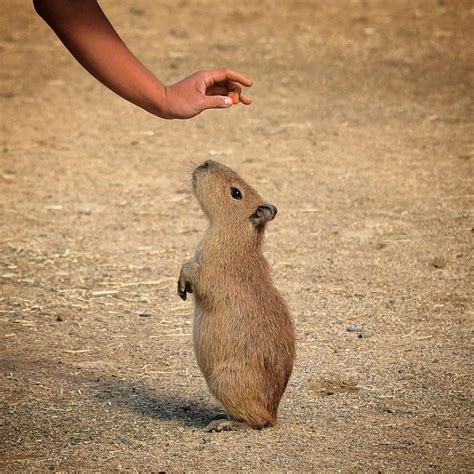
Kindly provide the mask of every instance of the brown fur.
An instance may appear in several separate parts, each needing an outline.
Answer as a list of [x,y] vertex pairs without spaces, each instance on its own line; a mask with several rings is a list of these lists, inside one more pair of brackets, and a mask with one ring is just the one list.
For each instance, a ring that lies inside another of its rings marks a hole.
[[[200,205],[210,222],[210,226],[196,251],[194,258],[183,265],[177,290],[184,300],[187,292],[193,292],[195,297],[195,308],[193,326],[194,348],[198,364],[212,393],[224,406],[231,420],[242,421],[254,428],[275,425],[278,406],[291,374],[295,352],[294,330],[292,320],[284,301],[272,283],[268,265],[261,251],[265,225],[276,213],[276,208],[263,202],[259,194],[228,167],[213,161],[207,161],[194,170],[193,177],[193,188]],[[231,186],[241,191],[242,199],[234,199],[231,195]]]

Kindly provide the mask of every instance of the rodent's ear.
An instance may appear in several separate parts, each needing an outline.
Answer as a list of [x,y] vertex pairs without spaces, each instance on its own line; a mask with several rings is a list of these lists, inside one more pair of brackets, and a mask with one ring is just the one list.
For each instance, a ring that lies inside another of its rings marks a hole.
[[257,227],[262,225],[272,220],[276,215],[278,211],[276,207],[271,204],[265,203],[260,205],[259,205],[250,217],[251,222]]

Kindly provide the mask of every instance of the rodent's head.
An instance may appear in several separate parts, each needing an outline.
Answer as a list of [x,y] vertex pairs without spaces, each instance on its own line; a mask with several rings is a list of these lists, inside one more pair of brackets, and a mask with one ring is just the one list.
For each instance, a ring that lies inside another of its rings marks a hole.
[[228,227],[243,232],[247,230],[260,233],[264,230],[265,224],[273,219],[277,213],[277,209],[274,205],[264,202],[259,194],[231,169],[213,160],[207,160],[194,170],[192,179],[193,189],[203,211],[209,219],[212,225]]

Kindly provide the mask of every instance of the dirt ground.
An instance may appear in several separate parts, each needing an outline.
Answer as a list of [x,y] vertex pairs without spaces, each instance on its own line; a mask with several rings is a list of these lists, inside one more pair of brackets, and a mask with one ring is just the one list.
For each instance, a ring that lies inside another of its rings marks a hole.
[[[252,107],[208,112],[190,121],[163,121],[117,98],[82,70],[26,1],[4,1],[0,21],[1,85],[0,212],[1,470],[264,471],[416,471],[473,472],[470,415],[471,385],[473,189],[473,1],[380,1],[372,0],[216,2],[208,0],[100,2],[114,25],[137,56],[167,84],[201,68],[231,66],[252,78]],[[204,433],[206,422],[222,410],[209,394],[194,360],[190,335],[192,303],[176,297],[176,280],[182,262],[190,256],[206,225],[189,187],[191,167],[210,157],[232,166],[280,210],[268,228],[265,248],[276,284],[289,303],[297,328],[298,356],[294,372],[281,406],[279,424],[272,430]]]

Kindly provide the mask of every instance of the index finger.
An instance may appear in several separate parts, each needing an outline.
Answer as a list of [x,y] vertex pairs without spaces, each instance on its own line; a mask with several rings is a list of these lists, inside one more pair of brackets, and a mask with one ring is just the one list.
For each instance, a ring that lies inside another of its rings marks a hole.
[[251,81],[241,74],[233,70],[227,68],[225,69],[212,70],[208,71],[209,76],[206,82],[208,86],[214,83],[219,82],[224,82],[228,80],[242,84],[244,86],[249,87],[253,84]]

